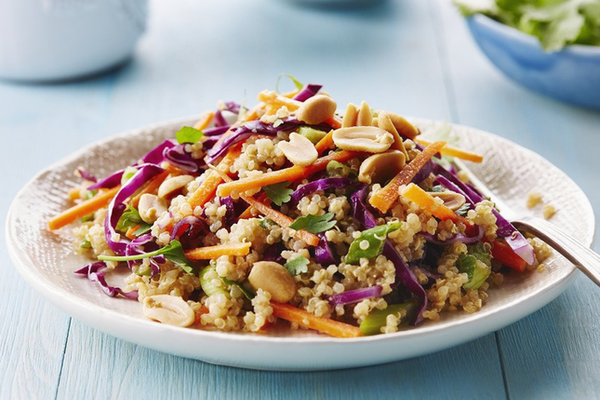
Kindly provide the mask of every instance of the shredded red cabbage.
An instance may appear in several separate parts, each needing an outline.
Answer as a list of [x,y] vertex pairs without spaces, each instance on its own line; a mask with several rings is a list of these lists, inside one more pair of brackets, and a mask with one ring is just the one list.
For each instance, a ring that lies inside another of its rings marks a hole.
[[86,170],[82,168],[78,168],[77,171],[79,174],[79,176],[85,180],[93,182],[97,182],[97,178],[91,174]]
[[105,178],[98,181],[92,185],[87,188],[88,190],[105,189],[110,189],[115,187],[120,184],[124,170],[120,170]]
[[98,283],[104,293],[110,297],[114,297],[118,295],[121,295],[126,298],[132,300],[137,300],[138,296],[138,291],[125,292],[120,288],[108,285],[105,279],[104,275],[100,270],[107,267],[104,261],[96,261],[98,262],[91,263],[74,272],[77,274],[86,275],[90,281]]
[[159,164],[164,160],[164,154],[165,150],[172,148],[177,146],[177,141],[169,139],[163,142],[159,145],[153,149],[140,159],[142,163]]
[[294,191],[290,196],[291,200],[289,204],[293,206],[298,203],[301,199],[307,195],[318,191],[322,191],[330,189],[338,189],[353,188],[359,185],[358,183],[348,178],[325,178],[314,181],[302,186]]
[[[496,223],[498,227],[497,232],[497,236],[504,238],[513,251],[528,264],[531,265],[535,262],[535,254],[533,248],[522,234],[494,208],[492,212],[496,217]],[[439,171],[440,175],[437,179],[441,183],[445,182],[444,177],[462,191],[461,194],[473,204],[481,202],[485,199],[468,185],[463,182],[454,175],[441,167]]]
[[201,159],[194,159],[191,154],[185,150],[186,144],[180,144],[170,148],[165,148],[163,153],[164,159],[174,166],[186,172],[191,173],[195,173],[199,171],[199,170],[207,164]]
[[271,245],[266,248],[263,254],[263,260],[266,261],[272,261],[280,263],[282,263],[286,260],[282,257],[281,253],[282,249],[278,243],[276,243]]
[[[223,155],[230,147],[247,139],[252,135],[259,134],[271,136],[275,136],[279,131],[291,131],[301,126],[307,125],[294,118],[289,118],[284,120],[281,124],[275,126],[272,124],[265,123],[259,120],[251,121],[247,122],[236,128],[222,141],[217,145],[211,148],[207,153],[206,162],[211,163],[213,162],[219,157]],[[310,126],[322,130],[329,130],[330,126],[325,124]]]
[[[159,246],[154,241],[154,239],[151,234],[145,234],[134,239],[126,245],[125,256],[129,256],[141,254],[157,250]],[[148,258],[151,270],[150,275],[151,279],[155,274],[160,273],[160,266],[157,264],[164,264],[166,260],[163,255]],[[143,260],[133,260],[127,262],[130,269],[131,269],[136,265],[142,264]]]
[[226,125],[227,126],[222,126],[218,127],[210,128],[203,131],[205,137],[206,136],[207,137],[220,136],[229,130],[230,126]]
[[380,297],[382,292],[382,287],[379,285],[375,285],[375,286],[353,290],[341,293],[337,293],[329,296],[328,300],[330,304],[334,306],[353,303],[356,303],[363,300],[363,299],[375,297]]
[[339,264],[339,258],[334,251],[323,233],[319,234],[320,240],[314,251],[316,261],[323,266],[328,266],[334,264]]
[[120,256],[124,255],[127,248],[128,241],[125,239],[113,240],[113,237],[121,237],[116,231],[116,226],[126,207],[124,201],[131,196],[150,179],[164,171],[162,168],[154,164],[144,164],[137,167],[140,169],[135,174],[128,182],[124,184],[109,204],[105,221],[105,238],[109,247],[116,254]]
[[[414,273],[408,267],[389,240],[387,238],[382,254],[395,265],[397,278],[417,299],[417,312],[412,324],[417,325],[423,321],[422,312],[426,310],[427,306],[427,296],[425,290],[419,283]],[[367,193],[367,185],[356,192],[351,197],[351,202],[353,209],[355,219],[368,229],[378,225],[374,216],[368,209],[364,201]]]
[[188,216],[178,221],[174,226],[171,235],[171,241],[178,239],[182,244],[183,247],[188,248],[193,248],[201,246],[202,239],[209,230],[207,223],[202,219],[195,216]]
[[322,87],[322,85],[314,84],[308,84],[297,94],[295,95],[293,99],[298,101],[303,102],[316,95]]

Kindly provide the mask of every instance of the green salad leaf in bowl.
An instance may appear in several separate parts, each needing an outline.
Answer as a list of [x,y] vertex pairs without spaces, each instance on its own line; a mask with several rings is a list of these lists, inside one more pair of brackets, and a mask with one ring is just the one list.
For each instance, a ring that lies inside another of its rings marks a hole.
[[502,23],[538,38],[544,50],[548,52],[554,52],[559,51],[569,44],[578,44],[600,46],[600,0],[453,0],[455,4],[464,16],[469,17],[475,14],[484,14]]

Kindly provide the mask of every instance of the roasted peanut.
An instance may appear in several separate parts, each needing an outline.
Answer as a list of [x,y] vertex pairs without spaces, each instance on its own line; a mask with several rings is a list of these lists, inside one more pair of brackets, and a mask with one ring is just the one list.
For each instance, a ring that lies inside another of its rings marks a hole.
[[408,154],[404,146],[402,137],[400,136],[391,119],[389,113],[383,111],[378,114],[378,122],[377,126],[391,133],[394,138],[394,142],[390,148],[401,151],[404,155],[407,160],[408,158]]
[[356,121],[356,126],[370,126],[372,125],[373,117],[373,113],[371,109],[368,104],[364,101],[361,104],[360,109],[359,109]]
[[373,153],[380,153],[388,150],[394,141],[394,138],[392,134],[378,127],[370,127],[359,126],[355,127],[341,128],[333,132],[332,138],[336,146],[342,149],[346,150],[363,151]]
[[163,212],[167,211],[167,204],[165,200],[156,196],[156,195],[145,193],[140,198],[138,206],[138,210],[141,219],[145,222],[150,224],[154,223]]
[[382,184],[392,178],[404,167],[406,160],[405,155],[401,152],[397,150],[392,150],[384,153],[375,154],[364,160],[360,167],[358,177],[359,181],[367,184],[376,183]]
[[295,165],[301,165],[303,166],[312,164],[318,157],[318,153],[313,143],[307,138],[297,133],[294,132],[289,135],[290,140],[288,142],[284,141],[278,143],[277,145],[287,158]]
[[443,201],[444,205],[454,211],[458,210],[458,209],[464,205],[466,201],[464,196],[460,194],[452,192],[431,192],[431,196],[435,198],[439,198]]
[[357,106],[351,103],[349,103],[346,109],[342,122],[342,127],[346,128],[347,127],[352,127],[356,125],[357,118],[358,114],[358,110]]
[[324,95],[316,95],[302,103],[296,112],[296,116],[299,121],[314,125],[319,124],[333,117],[337,107],[337,105],[335,101],[329,97]]
[[296,281],[290,274],[285,267],[278,263],[269,261],[255,262],[247,279],[255,290],[261,289],[270,293],[273,301],[283,303],[290,301],[294,297],[296,290]]
[[193,310],[187,302],[186,302],[180,297],[168,295],[155,295],[146,297],[143,302],[143,313],[147,318],[158,321],[165,324],[183,327],[191,326],[195,319],[195,315]]
[[171,177],[165,180],[160,186],[158,190],[158,197],[164,198],[177,192],[182,189],[190,182],[195,178],[189,175],[178,175],[180,176]]

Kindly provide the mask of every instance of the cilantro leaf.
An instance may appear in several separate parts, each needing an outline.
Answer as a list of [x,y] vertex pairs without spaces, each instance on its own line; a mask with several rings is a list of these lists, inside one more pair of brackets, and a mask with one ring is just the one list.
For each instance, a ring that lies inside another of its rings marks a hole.
[[293,190],[286,187],[291,183],[286,181],[283,182],[266,186],[263,188],[265,192],[269,199],[273,201],[277,206],[281,206],[284,203],[288,203],[291,199],[290,193],[293,193]]
[[289,272],[292,276],[297,275],[308,272],[308,264],[311,262],[307,258],[303,256],[299,256],[287,262],[284,266]]
[[330,229],[337,224],[336,220],[331,221],[334,217],[334,213],[328,213],[323,215],[311,215],[311,214],[297,218],[289,227],[293,229],[298,230],[303,229],[314,234],[326,231]]
[[305,86],[300,82],[293,76],[290,74],[280,74],[277,79],[275,86],[275,91],[280,94],[279,86],[280,82],[283,77],[289,78],[294,84],[297,89],[300,90]]
[[151,229],[152,225],[147,223],[142,220],[137,209],[136,209],[130,204],[129,204],[126,211],[123,213],[118,222],[116,228],[119,231],[124,232],[131,228],[135,227],[139,225],[139,227],[134,234],[139,235],[147,232]]
[[139,260],[160,255],[164,255],[164,257],[177,265],[187,273],[193,275],[194,273],[194,268],[191,261],[186,257],[180,242],[176,240],[173,240],[167,245],[155,251],[129,256],[113,256],[101,255],[97,258],[102,261],[115,261],[117,262]]
[[176,134],[176,138],[179,144],[189,143],[193,144],[197,142],[204,136],[203,132],[192,127],[185,126],[179,130]]
[[230,280],[224,277],[221,277],[221,279],[225,284],[229,285],[233,285],[237,286],[244,295],[248,300],[252,300],[255,296],[255,294],[251,291],[245,288],[242,283],[235,281]]

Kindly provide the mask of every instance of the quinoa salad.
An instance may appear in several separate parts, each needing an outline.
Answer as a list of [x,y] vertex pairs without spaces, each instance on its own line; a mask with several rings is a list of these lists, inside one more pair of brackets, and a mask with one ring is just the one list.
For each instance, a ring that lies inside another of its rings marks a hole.
[[[342,338],[391,333],[440,318],[447,312],[475,313],[486,305],[490,287],[501,287],[505,275],[540,270],[552,250],[537,238],[522,236],[452,163],[452,157],[482,163],[483,157],[439,141],[421,139],[421,131],[397,113],[373,109],[365,102],[347,105],[344,113],[338,113],[338,103],[318,85],[298,85],[296,90],[286,93],[266,90],[258,94],[258,103],[250,108],[234,102],[220,102],[216,110],[205,112],[194,126],[186,126],[129,166],[101,179],[82,167],[75,172],[83,182],[68,192],[73,206],[48,222],[51,231],[73,224],[74,249],[90,258],[89,264],[74,272],[83,279],[90,279],[90,290],[102,290],[106,295],[139,301],[144,316],[160,323],[203,330],[265,332],[281,326],[294,330],[307,329]],[[105,278],[116,268],[127,268],[131,272],[119,286],[110,286]]]

